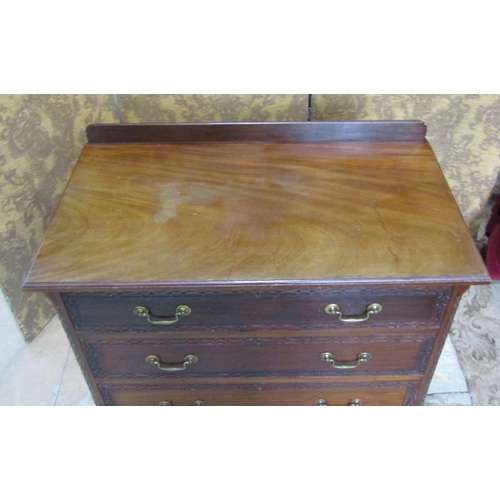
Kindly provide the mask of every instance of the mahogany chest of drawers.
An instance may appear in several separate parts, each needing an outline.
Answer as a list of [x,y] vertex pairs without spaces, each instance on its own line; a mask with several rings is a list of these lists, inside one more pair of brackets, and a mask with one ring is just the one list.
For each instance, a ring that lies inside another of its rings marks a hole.
[[88,139],[23,288],[43,291],[56,303],[71,343],[97,405],[416,405],[423,400],[460,296],[471,285],[490,281],[425,135],[425,123],[415,122],[333,122],[231,124],[91,125],[87,131]]

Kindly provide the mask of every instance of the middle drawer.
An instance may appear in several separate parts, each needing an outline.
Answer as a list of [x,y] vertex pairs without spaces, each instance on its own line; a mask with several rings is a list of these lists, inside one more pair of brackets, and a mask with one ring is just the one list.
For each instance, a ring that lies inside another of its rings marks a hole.
[[245,338],[238,337],[183,339],[176,338],[150,339],[85,338],[81,341],[93,374],[97,379],[116,378],[153,378],[243,376],[324,376],[369,374],[378,375],[394,375],[423,374],[426,365],[434,344],[435,336],[430,333],[406,335],[380,335],[360,337],[325,337]]

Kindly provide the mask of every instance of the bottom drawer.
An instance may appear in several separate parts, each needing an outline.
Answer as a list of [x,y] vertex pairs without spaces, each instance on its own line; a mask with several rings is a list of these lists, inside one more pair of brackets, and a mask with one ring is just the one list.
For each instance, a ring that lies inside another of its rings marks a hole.
[[134,386],[115,388],[111,386],[102,388],[103,399],[107,405],[134,406],[269,406],[394,406],[414,404],[414,395],[416,391],[417,382],[387,384],[385,387],[380,384],[375,387],[364,384],[270,384],[241,384],[211,385],[197,384],[191,387],[167,386]]

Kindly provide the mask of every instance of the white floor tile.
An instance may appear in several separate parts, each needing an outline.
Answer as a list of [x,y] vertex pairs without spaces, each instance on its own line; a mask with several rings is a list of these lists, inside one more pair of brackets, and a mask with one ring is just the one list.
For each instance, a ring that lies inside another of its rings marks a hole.
[[69,343],[58,319],[54,318],[31,343],[25,343],[21,336],[21,343],[12,338],[4,343],[4,339],[10,337],[3,334],[1,338],[2,348],[4,344],[10,345],[8,355],[10,359],[3,359],[0,374],[0,405],[7,406],[38,406],[53,405],[59,390],[59,386],[62,378],[63,370],[69,351]]
[[7,366],[11,363],[12,359],[19,350],[24,348],[26,344],[22,333],[10,308],[3,294],[0,289],[0,375]]
[[470,393],[443,393],[439,394],[433,394],[426,396],[424,402],[424,406],[472,406],[472,399]]
[[56,401],[56,406],[94,406],[95,404],[90,392],[87,384],[74,354],[72,350],[70,350],[65,367]]
[[469,391],[461,368],[458,359],[456,351],[449,337],[446,340],[434,374],[428,390],[428,394],[447,393],[464,393]]

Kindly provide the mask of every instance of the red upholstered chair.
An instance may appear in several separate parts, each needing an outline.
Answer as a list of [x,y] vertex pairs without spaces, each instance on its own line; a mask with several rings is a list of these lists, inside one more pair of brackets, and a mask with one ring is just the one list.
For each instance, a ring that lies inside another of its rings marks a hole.
[[492,280],[500,280],[500,197],[494,206],[493,206],[490,218],[486,227],[486,236],[488,236],[487,252],[486,257],[486,266]]

